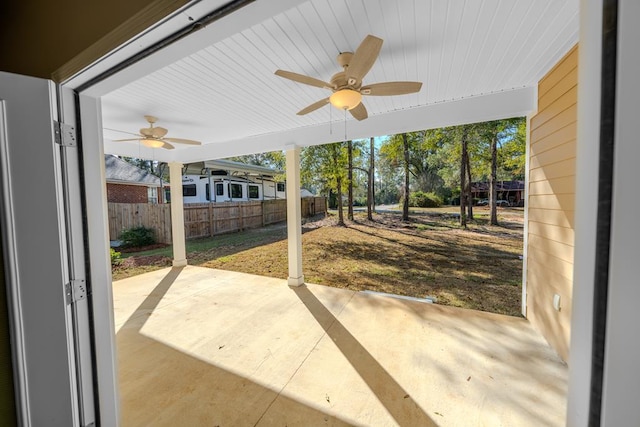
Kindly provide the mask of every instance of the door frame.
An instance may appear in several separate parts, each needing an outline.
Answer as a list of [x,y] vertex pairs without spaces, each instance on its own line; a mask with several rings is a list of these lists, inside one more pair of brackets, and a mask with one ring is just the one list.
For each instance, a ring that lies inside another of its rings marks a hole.
[[[109,56],[99,60],[101,70],[91,67],[61,84],[61,88],[77,90],[76,103],[78,109],[81,140],[93,142],[88,144],[82,144],[82,162],[84,169],[85,214],[87,218],[86,236],[88,243],[87,258],[91,267],[87,274],[93,285],[93,298],[100,303],[93,305],[96,378],[101,425],[119,425],[119,411],[117,391],[117,376],[113,319],[110,267],[107,239],[106,197],[104,184],[104,154],[102,142],[100,96],[140,74],[140,68],[135,66],[95,85],[86,85],[95,77],[126,60],[114,56],[109,67]],[[591,377],[590,355],[592,332],[594,274],[590,268],[596,255],[595,248],[595,232],[597,220],[589,211],[594,205],[593,187],[589,188],[588,183],[593,182],[593,165],[599,156],[592,150],[596,146],[594,129],[599,118],[599,111],[600,95],[599,91],[601,54],[599,43],[601,35],[601,14],[604,1],[589,2],[581,0],[580,74],[579,128],[579,147],[576,178],[578,184],[576,200],[576,247],[574,283],[580,283],[574,289],[571,345],[572,349],[581,349],[581,355],[576,351],[572,352],[567,421],[567,425],[586,425],[586,415],[589,411],[589,387],[583,387]],[[615,388],[616,384],[610,383],[609,389]],[[288,0],[292,5],[299,2]],[[632,0],[619,0],[624,3]]]

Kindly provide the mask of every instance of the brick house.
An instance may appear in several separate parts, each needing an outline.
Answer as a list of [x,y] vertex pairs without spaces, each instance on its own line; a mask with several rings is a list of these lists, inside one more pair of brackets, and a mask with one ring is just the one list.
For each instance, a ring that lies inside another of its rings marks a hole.
[[162,182],[160,178],[154,175],[148,171],[135,166],[116,156],[110,155],[105,155],[105,168],[107,195],[107,201],[110,203],[164,203],[163,191],[158,190],[162,187],[168,187],[168,183]]
[[[497,181],[496,186],[498,200],[505,200],[514,205],[519,205],[524,199],[525,182],[521,180],[514,181]],[[472,182],[471,187],[472,197],[475,199],[484,199],[489,197],[489,182]]]

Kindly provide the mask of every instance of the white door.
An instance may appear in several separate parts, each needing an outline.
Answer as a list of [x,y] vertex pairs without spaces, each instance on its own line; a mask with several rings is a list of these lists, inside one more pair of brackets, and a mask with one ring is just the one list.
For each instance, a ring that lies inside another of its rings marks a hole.
[[[56,88],[51,81],[0,72],[0,150],[2,197],[1,207],[5,273],[7,290],[19,421],[21,425],[48,425],[85,426],[95,423],[95,415],[87,284],[85,280],[85,264],[78,147],[71,129],[62,128],[62,138],[56,123],[59,111],[63,111],[63,101],[56,96]],[[73,97],[61,97],[70,100],[64,107],[68,114],[73,113]]]

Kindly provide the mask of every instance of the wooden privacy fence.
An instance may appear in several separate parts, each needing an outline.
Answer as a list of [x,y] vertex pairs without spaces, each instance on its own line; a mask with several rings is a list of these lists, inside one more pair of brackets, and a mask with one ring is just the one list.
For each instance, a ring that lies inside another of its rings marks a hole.
[[157,242],[167,243],[171,242],[171,223],[170,204],[128,203],[108,203],[109,231],[110,240],[118,240],[122,231],[130,228],[143,226],[154,229],[156,233]]
[[[184,209],[185,237],[189,239],[206,237],[260,227],[286,220],[286,200],[282,199],[261,201],[185,204]],[[122,231],[130,228],[142,226],[154,229],[156,233],[157,241],[163,243],[171,243],[171,217],[169,204],[147,204],[109,203],[108,207],[110,240],[118,240]],[[326,211],[326,202],[324,197],[310,197],[301,199],[301,217],[309,217]]]

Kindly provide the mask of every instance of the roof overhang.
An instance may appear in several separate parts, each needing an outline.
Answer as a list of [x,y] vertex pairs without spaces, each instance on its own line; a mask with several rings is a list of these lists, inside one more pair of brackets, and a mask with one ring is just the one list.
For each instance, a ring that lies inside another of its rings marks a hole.
[[[537,81],[577,42],[579,1],[535,0],[505,4],[498,2],[442,2],[418,0],[401,0],[390,2],[382,0],[330,2],[326,0],[273,0],[268,2],[255,2],[129,67],[109,81],[101,83],[103,116],[105,152],[129,156],[187,163],[253,153],[282,150],[293,145],[305,146],[525,115],[535,112]],[[366,78],[367,82],[402,80],[423,81],[423,89],[419,94],[388,97],[364,97],[370,118],[359,122],[328,106],[304,116],[295,115],[299,109],[328,95],[326,90],[298,84],[272,75],[276,69],[281,68],[327,80],[339,69],[334,56],[341,51],[353,51],[368,32],[385,40],[380,56]],[[137,143],[117,143],[112,140],[125,138],[145,126],[143,114],[157,115],[160,125],[169,129],[169,136],[201,140],[204,144],[199,147],[177,145],[175,150],[151,149]]]

